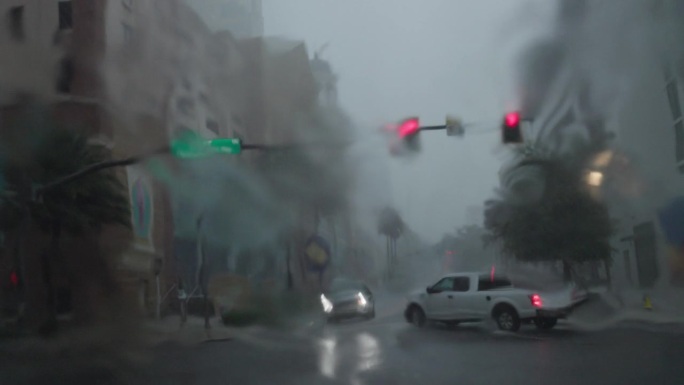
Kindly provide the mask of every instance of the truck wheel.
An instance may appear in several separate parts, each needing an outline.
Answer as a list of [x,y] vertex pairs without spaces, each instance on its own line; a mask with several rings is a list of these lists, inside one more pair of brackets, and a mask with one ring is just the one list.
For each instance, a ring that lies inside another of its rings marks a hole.
[[513,332],[519,330],[521,323],[519,316],[516,310],[510,306],[506,305],[497,307],[494,311],[493,315],[499,329],[505,331],[509,331]]
[[424,312],[418,305],[414,305],[409,308],[408,312],[408,316],[409,322],[418,327],[421,328],[425,325],[426,321],[426,317]]
[[537,328],[541,330],[547,330],[551,329],[555,326],[557,322],[557,318],[547,317],[536,317],[538,318],[534,318],[534,322]]

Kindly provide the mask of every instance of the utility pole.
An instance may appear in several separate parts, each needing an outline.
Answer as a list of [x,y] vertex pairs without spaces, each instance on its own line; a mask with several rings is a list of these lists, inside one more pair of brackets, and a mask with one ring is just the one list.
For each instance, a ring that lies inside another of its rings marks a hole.
[[210,329],[211,327],[209,317],[209,310],[210,308],[207,290],[208,290],[207,273],[206,258],[204,248],[202,233],[202,225],[204,221],[204,213],[202,213],[197,220],[197,254],[199,266],[198,282],[202,291],[203,296],[205,329]]

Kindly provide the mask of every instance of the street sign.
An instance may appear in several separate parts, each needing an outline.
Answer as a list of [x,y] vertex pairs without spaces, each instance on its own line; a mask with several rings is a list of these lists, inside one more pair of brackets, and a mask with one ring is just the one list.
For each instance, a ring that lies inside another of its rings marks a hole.
[[209,141],[209,145],[218,153],[229,154],[240,154],[242,148],[240,139],[234,138],[217,138]]
[[178,138],[171,141],[171,152],[174,156],[185,159],[190,158],[196,158],[205,157],[211,155],[211,150],[207,143],[207,141],[193,131],[187,131],[178,136]]
[[448,116],[446,120],[446,128],[447,136],[463,136],[465,132],[465,129],[460,119]]
[[304,253],[308,262],[309,268],[310,270],[318,272],[323,272],[330,262],[331,248],[329,243],[323,238],[317,235],[314,235],[308,239],[305,248]]
[[192,131],[187,131],[171,142],[171,152],[174,156],[185,159],[190,158],[201,158],[216,154],[240,154],[242,147],[240,139],[232,138],[219,138],[207,140],[196,133]]

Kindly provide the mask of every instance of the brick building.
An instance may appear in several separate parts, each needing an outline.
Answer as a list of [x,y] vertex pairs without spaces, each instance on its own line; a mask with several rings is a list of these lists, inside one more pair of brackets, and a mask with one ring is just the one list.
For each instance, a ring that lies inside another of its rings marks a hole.
[[[0,35],[0,54],[9,60],[0,75],[0,122],[12,121],[18,92],[30,94],[47,103],[56,121],[75,127],[86,127],[93,141],[107,145],[115,159],[142,154],[165,145],[178,134],[190,130],[208,138],[220,136],[238,137],[249,143],[285,144],[297,140],[302,121],[315,109],[318,90],[303,42],[272,38],[235,39],[230,31],[213,32],[183,0],[128,1],[124,0],[0,0],[0,12],[8,15],[5,26],[11,33]],[[157,301],[155,267],[161,266],[160,286],[165,307],[175,295],[175,286],[180,277],[191,282],[196,275],[198,251],[198,221],[203,207],[217,207],[215,217],[219,215],[231,191],[208,191],[209,186],[182,182],[201,174],[201,162],[186,163],[162,156],[121,171],[130,195],[132,232],[108,228],[95,242],[101,250],[111,251],[117,278],[147,313],[153,313]],[[221,242],[224,223],[218,218],[209,218],[208,241],[204,248],[214,262],[213,271],[237,270],[237,266],[253,260],[274,261],[284,250],[267,251],[237,254]],[[315,232],[315,216],[311,207],[296,207],[296,226],[284,236],[299,240]],[[260,158],[259,154],[245,154],[238,158],[225,159],[226,166],[239,163],[241,172],[249,172]],[[79,240],[68,240],[63,247],[63,254],[79,255]],[[267,273],[284,278],[283,261],[279,261],[280,270]],[[198,283],[186,282],[190,288]],[[6,253],[4,261],[12,259]]]
[[[93,141],[108,145],[114,158],[138,155],[166,144],[170,136],[183,129],[195,130],[208,137],[227,134],[232,124],[224,113],[222,95],[209,95],[207,85],[218,79],[230,81],[230,70],[234,64],[230,46],[214,38],[202,21],[181,1],[156,1],[136,2],[117,0],[2,0],[0,11],[7,16],[4,23],[10,34],[0,34],[0,51],[5,65],[0,75],[1,119],[6,126],[12,122],[22,105],[14,101],[17,94],[29,94],[48,105],[54,120],[68,126],[86,128]],[[116,249],[110,242],[115,239],[131,246],[113,261],[119,268],[118,278],[125,283],[123,287],[132,290],[149,309],[153,298],[153,268],[160,260],[167,272],[172,271],[173,224],[170,198],[163,182],[152,177],[145,166],[135,166],[121,171],[131,197],[133,234],[113,236],[108,229],[100,238],[100,244]],[[161,274],[171,282],[175,273]],[[174,167],[166,159],[161,158],[167,168]],[[162,282],[162,287],[171,286],[166,282]]]

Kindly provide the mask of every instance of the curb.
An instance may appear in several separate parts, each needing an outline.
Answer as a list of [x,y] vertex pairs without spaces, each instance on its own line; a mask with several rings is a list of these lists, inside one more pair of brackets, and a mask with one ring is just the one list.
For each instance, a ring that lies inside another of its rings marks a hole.
[[617,314],[613,316],[596,322],[570,319],[566,320],[568,324],[579,329],[587,331],[598,331],[617,327],[620,328],[641,329],[651,331],[679,331],[684,332],[684,319],[671,317],[660,314]]
[[153,345],[157,345],[170,342],[174,342],[188,345],[199,344],[207,342],[222,341],[226,341],[235,339],[237,333],[233,330],[222,326],[212,325],[213,327],[208,330],[203,327],[191,327],[179,328],[172,330],[160,330],[153,327],[144,328],[141,334],[145,341]]
[[680,333],[684,334],[684,323],[682,322],[671,321],[655,322],[651,322],[643,320],[634,319],[630,320],[624,320],[617,323],[617,327],[625,329],[638,329],[653,332],[659,332]]

